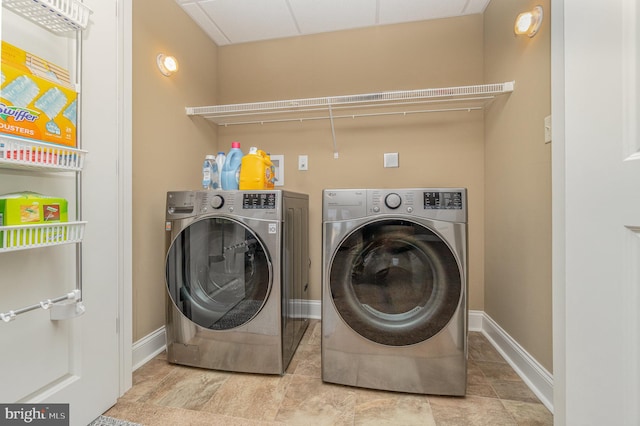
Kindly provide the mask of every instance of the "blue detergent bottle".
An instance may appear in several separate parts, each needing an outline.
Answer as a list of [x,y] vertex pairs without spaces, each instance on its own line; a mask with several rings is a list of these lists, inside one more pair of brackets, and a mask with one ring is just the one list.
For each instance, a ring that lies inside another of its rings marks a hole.
[[224,165],[226,157],[225,153],[221,151],[219,151],[215,158],[218,174],[217,176],[216,189],[222,189],[222,172]]
[[244,155],[240,147],[240,142],[232,142],[232,146],[225,159],[222,171],[221,181],[223,190],[239,190],[239,178],[242,158]]

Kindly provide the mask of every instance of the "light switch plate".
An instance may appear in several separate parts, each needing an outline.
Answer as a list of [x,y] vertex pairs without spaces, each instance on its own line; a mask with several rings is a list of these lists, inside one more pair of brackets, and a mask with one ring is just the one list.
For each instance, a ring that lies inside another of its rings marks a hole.
[[298,158],[298,170],[304,171],[308,170],[308,156],[306,155],[299,155]]
[[395,168],[399,167],[399,158],[398,153],[385,153],[384,156],[384,167],[387,168]]

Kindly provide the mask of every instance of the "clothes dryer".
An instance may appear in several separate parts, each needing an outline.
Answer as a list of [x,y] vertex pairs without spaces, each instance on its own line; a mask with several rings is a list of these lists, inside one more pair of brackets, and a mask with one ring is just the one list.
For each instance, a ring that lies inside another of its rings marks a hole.
[[464,395],[466,390],[467,348],[467,209],[466,188],[423,188],[419,189],[339,189],[323,191],[322,350],[322,379],[326,382],[368,388],[424,394]]
[[211,369],[268,374],[284,374],[308,324],[307,300],[309,268],[308,245],[308,195],[281,190],[233,191],[203,191],[168,192],[166,203],[166,223],[167,237],[166,278],[167,297],[166,310],[167,355],[168,362]]

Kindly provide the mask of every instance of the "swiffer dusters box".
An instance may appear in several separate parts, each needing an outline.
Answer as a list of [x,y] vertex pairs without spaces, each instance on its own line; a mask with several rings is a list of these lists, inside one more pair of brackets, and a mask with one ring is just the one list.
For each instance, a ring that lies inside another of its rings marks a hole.
[[2,40],[0,102],[0,132],[25,138],[68,146],[76,148],[77,95],[70,80],[68,71]]
[[[47,196],[33,192],[22,192],[0,195],[0,226],[25,225],[30,225],[68,221],[68,203],[64,198],[60,198]],[[42,233],[37,233],[31,242],[32,244],[41,243],[53,238],[60,239],[59,235],[54,236],[44,232]],[[2,231],[0,231],[0,248],[3,247]],[[58,232],[65,232],[61,228]]]

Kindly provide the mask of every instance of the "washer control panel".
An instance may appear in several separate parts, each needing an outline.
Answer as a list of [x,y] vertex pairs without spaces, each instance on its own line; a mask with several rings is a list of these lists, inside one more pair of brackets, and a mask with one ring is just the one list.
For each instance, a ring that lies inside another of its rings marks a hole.
[[210,214],[232,214],[239,217],[262,219],[280,219],[282,210],[281,205],[282,191],[278,190],[274,191],[259,190],[255,191],[243,191],[199,190],[197,191],[175,191],[167,193],[167,201],[166,220],[172,220],[185,219],[189,217]]
[[267,192],[257,193],[250,192],[248,193],[242,193],[243,200],[242,209],[276,209],[276,194]]

